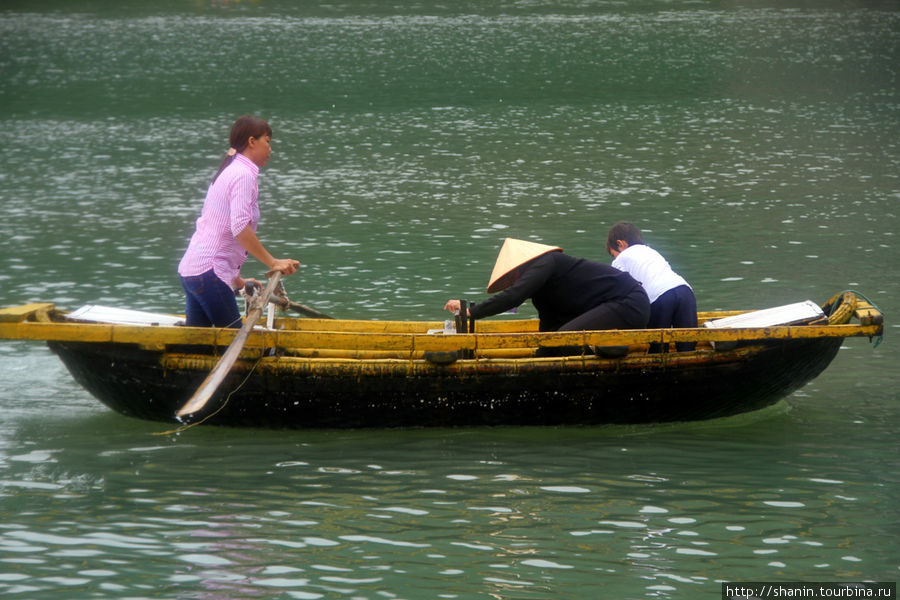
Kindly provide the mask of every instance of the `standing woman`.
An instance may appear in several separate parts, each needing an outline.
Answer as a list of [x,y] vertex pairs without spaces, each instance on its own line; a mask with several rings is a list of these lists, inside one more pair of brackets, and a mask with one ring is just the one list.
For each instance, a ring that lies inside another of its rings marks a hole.
[[235,296],[235,290],[243,288],[247,280],[241,277],[240,270],[249,252],[271,270],[280,270],[285,276],[297,272],[299,261],[292,259],[276,259],[266,249],[255,233],[259,221],[258,188],[257,181],[259,170],[270,159],[272,130],[266,121],[248,115],[238,118],[230,132],[230,149],[209,187],[204,204],[189,245],[177,269],[186,294],[186,326],[240,327],[241,319]]

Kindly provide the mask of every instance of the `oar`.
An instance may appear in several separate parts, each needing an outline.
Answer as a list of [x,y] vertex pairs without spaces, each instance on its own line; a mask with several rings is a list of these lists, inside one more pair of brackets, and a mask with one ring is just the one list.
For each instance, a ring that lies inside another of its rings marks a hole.
[[203,408],[229,373],[240,353],[251,331],[261,316],[282,275],[281,271],[274,271],[261,295],[254,297],[243,325],[218,362],[190,399],[175,413],[178,418],[197,412]]
[[313,308],[277,295],[273,295],[270,299],[270,302],[274,303],[284,309],[291,309],[309,317],[323,319],[334,319],[334,317],[325,314]]
[[[307,305],[293,301],[288,298],[285,290],[283,284],[279,284],[276,288],[269,300],[269,302],[274,304],[285,310],[290,309],[312,318],[327,319],[336,319]],[[254,289],[260,288],[259,283],[249,282],[245,284],[245,294],[248,296],[252,295]]]

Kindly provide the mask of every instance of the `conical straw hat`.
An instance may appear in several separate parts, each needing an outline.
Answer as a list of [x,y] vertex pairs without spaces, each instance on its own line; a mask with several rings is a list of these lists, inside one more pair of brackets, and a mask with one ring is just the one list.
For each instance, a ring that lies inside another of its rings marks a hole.
[[529,261],[552,251],[561,251],[562,248],[511,238],[506,238],[501,248],[492,272],[487,290],[490,294],[501,291],[514,283],[518,277],[517,268]]

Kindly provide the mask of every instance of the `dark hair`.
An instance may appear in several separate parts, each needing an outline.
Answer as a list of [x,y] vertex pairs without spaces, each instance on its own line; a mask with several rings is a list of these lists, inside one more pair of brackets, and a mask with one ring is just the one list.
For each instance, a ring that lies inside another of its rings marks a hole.
[[250,137],[259,138],[265,135],[272,137],[272,130],[268,123],[263,119],[250,115],[245,115],[238,118],[232,126],[229,138],[230,147],[235,150],[234,154],[229,153],[222,162],[211,183],[215,181],[221,172],[233,161],[236,154],[241,152],[248,146]]
[[618,250],[616,241],[621,240],[626,242],[629,246],[644,243],[639,228],[628,222],[619,222],[612,227],[609,232],[606,244],[608,250]]

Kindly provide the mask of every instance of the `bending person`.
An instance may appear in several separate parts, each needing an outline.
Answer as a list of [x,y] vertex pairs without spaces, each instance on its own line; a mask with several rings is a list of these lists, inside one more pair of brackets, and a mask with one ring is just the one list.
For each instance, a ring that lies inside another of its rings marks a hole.
[[[649,318],[650,310],[648,297],[639,283],[626,273],[607,265],[567,255],[558,247],[507,238],[502,246],[491,276],[487,292],[497,294],[484,301],[469,306],[468,315],[477,319],[499,314],[518,306],[530,298],[538,313],[541,331],[568,331],[614,329],[636,329],[645,327]],[[449,300],[444,308],[452,312],[459,312],[460,300]]]
[[[630,274],[641,283],[649,296],[651,312],[648,328],[696,328],[698,324],[696,300],[692,289],[685,279],[676,273],[660,253],[644,244],[640,230],[629,222],[619,222],[610,229],[606,245],[608,253],[614,258],[612,266]],[[692,342],[677,342],[676,347],[677,351],[690,351],[695,349],[696,344]],[[651,344],[650,353],[661,352],[660,343]]]
[[186,326],[240,327],[241,319],[235,296],[235,290],[243,288],[247,281],[241,277],[240,270],[249,252],[271,270],[279,270],[285,275],[294,274],[300,261],[273,257],[258,238],[256,232],[260,216],[257,179],[260,169],[270,158],[272,129],[264,120],[248,115],[238,118],[231,129],[230,140],[231,148],[211,183],[193,234],[188,247],[180,262],[178,270],[186,296]]

